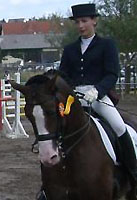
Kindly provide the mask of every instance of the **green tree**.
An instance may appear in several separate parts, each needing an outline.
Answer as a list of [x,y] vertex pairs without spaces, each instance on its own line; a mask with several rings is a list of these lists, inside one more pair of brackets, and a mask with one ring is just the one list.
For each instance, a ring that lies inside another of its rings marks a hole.
[[[39,21],[45,20],[49,22],[50,26],[50,33],[46,37],[50,43],[52,47],[56,47],[60,48],[60,52],[62,55],[62,51],[64,47],[64,46],[70,43],[71,43],[78,38],[78,32],[74,23],[76,23],[68,18],[64,18],[64,17],[57,13],[54,13],[46,17],[44,16],[36,20],[41,20]],[[69,16],[70,16],[70,13],[66,14]]]
[[[123,54],[120,54],[121,61],[121,65],[124,65],[125,69],[125,81],[130,84],[130,74],[131,76],[130,69],[131,65],[136,64],[135,59],[137,62],[137,11],[136,13],[137,7],[137,0],[103,0],[100,2],[102,2],[99,8],[100,8],[101,20],[99,24],[99,28],[98,29],[101,34],[109,36],[115,39],[119,48],[121,53]],[[126,85],[126,91],[128,94],[130,89],[129,85]]]
[[62,46],[64,47],[64,46],[73,42],[78,38],[79,34],[77,29],[74,23],[75,23],[75,22],[69,19],[65,19],[64,24],[64,31],[65,35],[64,38],[62,42]]
[[64,20],[63,16],[59,15],[61,14],[55,13],[53,13],[47,16],[48,17],[44,16],[36,20],[41,21],[47,21],[49,24],[49,30],[50,30],[46,36],[45,34],[45,40],[47,40],[50,44],[52,48],[57,48],[59,51],[60,56],[62,52],[62,42],[64,38]]

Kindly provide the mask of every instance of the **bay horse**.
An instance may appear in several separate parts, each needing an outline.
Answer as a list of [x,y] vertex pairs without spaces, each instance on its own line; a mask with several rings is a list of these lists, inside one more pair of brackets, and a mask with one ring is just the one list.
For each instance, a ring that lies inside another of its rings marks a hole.
[[39,146],[39,155],[41,163],[42,184],[47,200],[117,200],[123,197],[128,200],[136,200],[135,193],[135,188],[131,183],[129,176],[122,166],[115,166],[114,163],[106,151],[98,130],[94,122],[85,112],[80,102],[72,88],[65,79],[58,71],[53,70],[46,73],[32,77],[23,85],[19,84],[14,81],[10,80],[12,87],[24,94],[26,102],[25,111],[26,116],[32,124],[36,138],[37,138]]

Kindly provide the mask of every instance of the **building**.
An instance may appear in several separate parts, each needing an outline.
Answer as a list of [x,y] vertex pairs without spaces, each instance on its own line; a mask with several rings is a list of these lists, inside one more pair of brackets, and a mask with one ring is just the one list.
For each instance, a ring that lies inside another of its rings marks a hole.
[[34,20],[33,22],[33,20],[27,21],[25,23],[25,20],[21,18],[22,19],[9,19],[8,23],[2,23],[2,35],[15,35],[22,34],[20,35],[25,34],[46,34],[50,32],[51,31],[51,27],[48,21],[38,21]]
[[8,23],[1,23],[2,27],[0,39],[0,47],[2,52],[2,56],[11,55],[16,57],[20,57],[21,56],[24,60],[26,62],[30,60],[41,63],[50,63],[56,61],[60,59],[61,41],[64,35],[60,33],[56,32],[52,30],[50,25],[49,22],[45,21],[30,21],[26,22],[22,19],[19,20],[11,20],[10,19]]

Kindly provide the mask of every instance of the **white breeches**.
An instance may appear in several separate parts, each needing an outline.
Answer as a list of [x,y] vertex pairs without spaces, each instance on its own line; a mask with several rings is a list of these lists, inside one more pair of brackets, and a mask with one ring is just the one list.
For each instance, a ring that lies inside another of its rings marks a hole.
[[[115,132],[117,135],[119,137],[125,133],[126,129],[125,123],[124,122],[122,118],[119,113],[115,107],[112,107],[114,106],[112,102],[108,96],[104,96],[101,100],[101,102],[97,101],[95,101],[92,103],[92,107],[94,111],[104,118],[109,124]],[[107,104],[110,104],[108,105],[105,105]],[[111,105],[110,107],[109,105]],[[104,103],[105,103],[107,103],[105,104]]]
[[[97,100],[92,103],[92,107],[94,111],[104,118],[109,124],[115,132],[117,135],[119,137],[124,134],[126,130],[126,126],[122,118],[117,110],[114,106],[112,102],[108,96],[104,96],[101,100],[102,102],[97,101]],[[86,91],[90,90],[92,86],[90,85],[81,86],[83,85],[79,86],[77,86],[76,89],[77,92],[80,92],[84,94],[86,93]],[[85,107],[89,106],[85,100],[84,99],[80,99],[82,106],[86,106]],[[107,104],[109,104],[109,105],[106,105]]]

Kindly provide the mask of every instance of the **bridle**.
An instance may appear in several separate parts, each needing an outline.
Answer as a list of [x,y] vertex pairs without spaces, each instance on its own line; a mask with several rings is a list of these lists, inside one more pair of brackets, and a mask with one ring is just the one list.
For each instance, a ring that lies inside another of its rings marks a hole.
[[[90,123],[90,117],[88,117],[88,119],[86,123],[81,127],[75,131],[67,135],[65,135],[65,118],[64,118],[59,115],[58,108],[57,104],[58,106],[59,101],[57,97],[55,97],[56,105],[56,110],[54,113],[53,111],[49,114],[56,115],[57,119],[57,128],[55,132],[54,133],[50,133],[46,135],[40,135],[39,136],[38,131],[34,130],[35,137],[36,137],[35,141],[32,145],[32,152],[37,153],[37,150],[36,152],[34,151],[35,147],[40,141],[55,140],[56,143],[58,147],[61,157],[64,158],[69,154],[72,150],[84,137],[88,132],[88,130]],[[36,105],[44,106],[45,101],[42,101],[38,103],[27,103],[27,105],[35,106]],[[73,140],[73,143],[69,146],[65,145],[68,141]],[[83,133],[84,129],[86,131]]]

